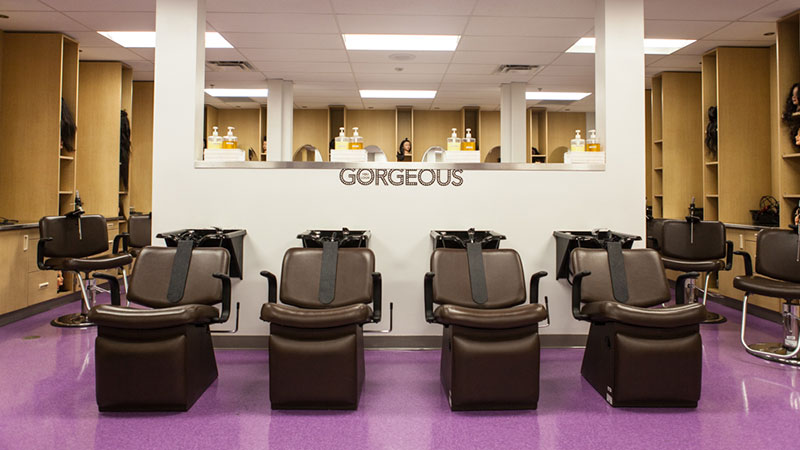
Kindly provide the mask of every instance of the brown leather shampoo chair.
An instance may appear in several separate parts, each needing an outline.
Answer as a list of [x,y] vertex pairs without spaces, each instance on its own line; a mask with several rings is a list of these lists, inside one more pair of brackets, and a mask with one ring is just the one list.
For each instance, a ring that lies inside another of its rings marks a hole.
[[[745,276],[735,277],[733,284],[735,288],[744,291],[740,339],[747,352],[755,356],[768,360],[796,366],[800,365],[800,236],[796,231],[764,229],[758,233],[756,253],[756,266],[754,275],[751,257],[747,252],[734,252],[744,257]],[[783,342],[775,343],[748,344],[745,337],[748,301],[752,294],[784,299],[782,311],[784,334]]]
[[[98,325],[98,335],[95,342],[96,376],[96,397],[100,411],[187,411],[218,376],[209,327],[210,324],[226,322],[230,313],[230,280],[229,275],[230,255],[224,248],[196,248],[192,250],[179,300],[170,300],[173,284],[177,248],[145,247],[139,255],[127,295],[130,301],[153,309],[138,309],[119,306],[119,283],[112,277],[112,305],[99,305],[90,311],[89,318]],[[221,303],[221,312],[216,306]]]
[[[702,290],[703,294],[702,304],[706,306],[708,294],[708,286],[711,275],[722,270],[731,270],[733,257],[733,243],[726,240],[726,230],[723,222],[691,220],[695,217],[687,217],[687,220],[668,220],[661,223],[660,249],[662,260],[666,269],[674,270],[686,273],[691,272],[705,272],[705,282]],[[719,314],[707,311],[707,316],[703,323],[722,323],[726,321],[725,317]],[[694,302],[695,283],[691,279],[687,284],[687,302]]]
[[368,248],[339,248],[332,254],[336,256],[327,273],[322,261],[328,264],[331,260],[322,258],[326,248],[291,248],[284,255],[281,275],[280,296],[281,304],[277,303],[278,285],[274,275],[265,271],[260,274],[268,279],[268,301],[261,309],[261,319],[270,323],[269,363],[270,400],[272,409],[357,409],[364,378],[363,324],[381,321],[381,275],[375,272],[375,256]]
[[52,321],[52,325],[62,327],[85,327],[95,325],[86,316],[95,303],[96,292],[101,289],[97,286],[95,278],[106,278],[99,274],[92,276],[98,271],[113,269],[122,269],[124,279],[127,283],[127,274],[124,267],[132,262],[132,257],[126,253],[121,254],[99,255],[108,251],[108,229],[105,217],[98,215],[82,215],[82,211],[72,216],[50,216],[41,218],[39,222],[40,238],[37,251],[37,262],[39,270],[53,270],[76,273],[82,296],[81,312],[62,316]]
[[[444,325],[440,377],[452,410],[489,410],[536,409],[539,397],[540,342],[538,332],[538,323],[547,318],[546,308],[538,303],[538,283],[547,272],[536,273],[530,280],[530,304],[525,304],[526,292],[522,264],[517,252],[510,249],[486,249],[481,252],[483,272],[485,276],[485,289],[473,289],[468,251],[464,249],[437,248],[431,256],[431,271],[425,276],[425,301],[426,321]],[[487,295],[472,295],[479,290]]]
[[591,249],[579,248],[570,253],[573,276],[572,310],[574,317],[591,323],[581,371],[584,378],[613,406],[684,407],[696,407],[701,391],[702,346],[699,325],[705,318],[705,307],[700,303],[683,304],[683,285],[688,278],[697,277],[698,273],[690,273],[679,276],[676,291],[677,305],[665,308],[648,308],[669,301],[671,296],[663,265],[658,253],[652,249],[618,250]]

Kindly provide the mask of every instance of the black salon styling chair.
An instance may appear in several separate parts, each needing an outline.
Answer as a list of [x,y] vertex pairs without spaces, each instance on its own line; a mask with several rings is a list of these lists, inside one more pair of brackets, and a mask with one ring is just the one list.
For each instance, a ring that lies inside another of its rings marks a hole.
[[[703,221],[695,212],[693,200],[689,209],[689,215],[683,220],[666,220],[656,226],[661,228],[656,233],[658,237],[658,247],[665,268],[685,273],[694,272],[705,273],[705,282],[703,288],[702,304],[706,306],[709,293],[709,281],[712,275],[722,270],[727,271],[731,270],[733,261],[733,243],[726,240],[726,229],[724,223],[717,221]],[[696,286],[693,279],[689,279],[685,286],[685,299],[688,304],[696,301]],[[709,324],[716,324],[726,322],[725,316],[706,310],[706,318],[702,323]]]
[[96,278],[117,278],[113,276],[96,272],[114,269],[122,269],[124,280],[127,285],[127,272],[125,267],[133,261],[131,255],[126,253],[115,253],[95,256],[109,251],[108,231],[106,219],[102,216],[84,214],[80,201],[80,197],[76,195],[76,209],[64,216],[53,216],[43,217],[39,222],[40,238],[37,251],[37,265],[40,270],[50,270],[75,273],[78,279],[82,297],[81,312],[65,315],[54,319],[50,324],[60,327],[85,327],[94,325],[88,318],[87,314],[94,305],[97,291],[109,292],[97,286]]
[[[741,342],[748,353],[763,359],[796,366],[800,366],[800,346],[798,342],[800,327],[800,236],[795,225],[794,230],[765,229],[758,233],[757,242],[755,272],[753,266],[751,256],[746,252],[738,250],[735,254],[744,257],[745,275],[736,277],[733,283],[734,287],[744,292],[742,308],[742,320],[740,336]],[[746,331],[747,309],[750,296],[754,294],[783,299],[782,313],[784,338],[782,343],[766,343],[749,345],[746,341]]]

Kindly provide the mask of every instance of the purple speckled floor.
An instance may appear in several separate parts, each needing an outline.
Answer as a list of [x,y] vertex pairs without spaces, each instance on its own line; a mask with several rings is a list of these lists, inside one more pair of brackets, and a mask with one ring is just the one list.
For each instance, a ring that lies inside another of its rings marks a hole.
[[[613,409],[579,376],[582,349],[544,349],[541,363],[541,398],[538,411],[451,413],[438,380],[439,351],[366,351],[367,378],[358,412],[272,412],[268,404],[267,351],[243,350],[218,350],[219,378],[188,412],[155,414],[99,414],[95,405],[93,343],[96,330],[69,330],[52,328],[48,323],[53,316],[73,311],[79,305],[73,304],[0,328],[0,449],[232,449],[236,448],[309,449],[458,449],[577,448],[630,449],[798,448],[800,421],[800,370],[762,361],[746,354],[738,343],[738,312],[712,304],[710,308],[724,313],[731,320],[722,326],[703,326],[704,358],[703,396],[697,410]],[[753,341],[779,335],[779,326],[753,318]]]

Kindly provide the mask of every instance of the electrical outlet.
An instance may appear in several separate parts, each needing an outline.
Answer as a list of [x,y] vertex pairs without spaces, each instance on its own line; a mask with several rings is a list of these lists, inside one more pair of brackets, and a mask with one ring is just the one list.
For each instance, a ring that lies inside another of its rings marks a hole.
[[24,235],[23,238],[23,251],[28,251],[29,247],[29,235]]

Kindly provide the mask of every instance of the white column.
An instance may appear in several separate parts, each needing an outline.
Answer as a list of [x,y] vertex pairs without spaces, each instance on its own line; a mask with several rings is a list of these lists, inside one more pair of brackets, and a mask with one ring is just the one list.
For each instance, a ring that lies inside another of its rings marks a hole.
[[156,43],[153,138],[153,190],[154,230],[159,230],[159,212],[176,208],[185,197],[172,191],[172,179],[176,170],[192,167],[193,161],[202,159],[203,125],[205,58],[206,0],[158,0],[156,7]]
[[288,80],[275,79],[267,81],[269,91],[267,112],[268,116],[267,143],[267,161],[291,161],[293,154],[293,82]]
[[525,120],[526,106],[526,84],[519,82],[501,84],[501,162],[511,162],[522,163],[526,162],[526,124]]

